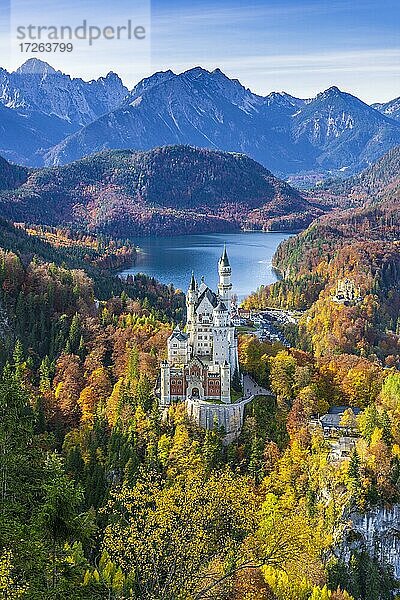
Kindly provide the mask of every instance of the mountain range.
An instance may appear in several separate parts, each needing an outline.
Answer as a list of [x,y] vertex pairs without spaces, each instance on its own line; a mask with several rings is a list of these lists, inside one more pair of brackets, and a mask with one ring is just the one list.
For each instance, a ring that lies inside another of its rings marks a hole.
[[64,138],[119,106],[128,92],[117,75],[112,73],[95,81],[86,82],[78,78],[73,78],[54,69],[49,65],[37,59],[30,59],[14,72],[10,73],[0,67],[0,154],[8,160],[30,166],[43,164],[42,154]]
[[389,117],[400,121],[400,97],[399,97],[385,103],[376,103],[372,105],[376,110]]
[[262,166],[244,155],[183,146],[173,146],[138,152],[127,150],[110,150],[101,152],[64,166],[36,169],[14,166],[4,160],[0,162],[0,213],[6,220],[54,226],[65,226],[110,234],[118,237],[224,231],[237,231],[241,229],[297,229],[306,226],[323,211],[318,206],[311,203],[287,183],[278,179]]
[[37,59],[30,59],[15,72],[0,71],[0,154],[7,159],[28,166],[61,165],[105,149],[148,150],[158,146],[182,144],[246,154],[280,176],[298,181],[308,177],[323,178],[333,174],[353,174],[370,165],[392,147],[400,144],[400,121],[398,117],[398,102],[369,106],[354,96],[332,87],[311,99],[300,99],[283,92],[260,96],[245,88],[238,80],[228,78],[218,69],[210,71],[197,67],[180,74],[169,71],[157,73],[139,82],[130,92],[114,72],[103,78],[88,82],[68,76]]

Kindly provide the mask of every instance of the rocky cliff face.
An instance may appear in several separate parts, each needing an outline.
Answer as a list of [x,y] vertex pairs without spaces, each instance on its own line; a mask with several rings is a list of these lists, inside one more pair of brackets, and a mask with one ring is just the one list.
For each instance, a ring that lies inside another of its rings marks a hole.
[[387,563],[393,566],[395,576],[400,579],[400,505],[396,505],[391,508],[376,508],[364,514],[356,513],[352,514],[349,520],[350,524],[346,532],[346,538],[344,546],[345,557],[349,556],[351,550],[360,549],[366,550],[372,556],[376,558],[383,563]]
[[37,59],[30,59],[14,72],[10,73],[2,70],[0,83],[0,98],[3,104],[11,108],[32,108],[37,109],[50,116],[55,116],[77,127],[81,127],[91,122],[100,116],[116,108],[128,93],[128,89],[123,84],[120,78],[115,73],[111,72],[105,77],[86,82],[79,78],[72,78],[68,75],[56,70],[46,63]]

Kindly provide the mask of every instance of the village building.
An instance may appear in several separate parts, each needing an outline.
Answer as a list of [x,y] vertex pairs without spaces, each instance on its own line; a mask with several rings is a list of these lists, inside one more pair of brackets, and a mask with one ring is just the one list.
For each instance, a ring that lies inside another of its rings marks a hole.
[[346,306],[350,306],[359,303],[362,299],[360,289],[356,287],[353,281],[347,278],[342,280],[339,280],[334,294],[332,300],[337,303],[342,304]]
[[334,406],[329,409],[328,413],[321,415],[316,415],[310,419],[309,425],[312,430],[318,427],[322,429],[324,438],[329,442],[330,448],[329,459],[333,462],[339,461],[349,457],[357,442],[359,435],[357,424],[357,418],[362,412],[359,408],[346,406]]

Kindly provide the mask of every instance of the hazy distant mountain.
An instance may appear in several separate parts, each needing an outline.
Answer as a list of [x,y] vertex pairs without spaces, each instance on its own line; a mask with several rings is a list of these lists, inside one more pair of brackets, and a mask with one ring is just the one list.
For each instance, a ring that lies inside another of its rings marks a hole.
[[376,103],[371,106],[380,112],[393,119],[400,120],[400,97],[399,97],[385,103]]
[[54,116],[49,116],[40,111],[26,108],[15,110],[0,104],[0,154],[9,160],[17,163],[29,165],[34,165],[43,164],[43,159],[36,154],[42,149],[45,149],[56,143],[61,139],[69,132],[74,131],[69,123],[65,122]]
[[73,225],[123,236],[146,234],[184,233],[207,231],[234,231],[243,228],[297,228],[306,225],[321,212],[287,184],[273,176],[270,172],[247,156],[187,147],[176,146],[155,149],[147,152],[117,151],[105,151],[64,166],[29,171],[23,184],[17,189],[0,194],[0,212],[6,219],[52,225]]
[[292,129],[292,137],[295,143],[301,145],[305,152],[310,152],[310,157],[315,157],[315,164],[326,169],[340,170],[354,172],[366,167],[377,160],[385,151],[398,144],[400,129],[399,124],[381,114],[357,98],[341,91],[336,87],[331,87],[308,102],[293,116]]
[[333,87],[308,100],[298,99],[284,92],[274,92],[264,97],[255,94],[241,85],[238,80],[228,78],[218,69],[211,72],[197,67],[178,75],[170,71],[156,73],[138,83],[130,94],[114,72],[91,83],[72,78],[33,58],[12,74],[0,69],[0,132],[0,153],[11,160],[32,165],[51,165],[64,164],[105,149],[147,150],[158,146],[180,144],[245,153],[281,176],[318,172],[323,177],[330,173],[355,173],[372,163],[391,147],[400,144],[400,122],[365,104],[353,96]]

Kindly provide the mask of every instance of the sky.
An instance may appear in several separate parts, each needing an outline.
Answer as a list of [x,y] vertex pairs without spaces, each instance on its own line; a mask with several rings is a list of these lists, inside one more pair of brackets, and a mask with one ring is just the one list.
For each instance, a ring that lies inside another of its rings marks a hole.
[[89,47],[87,42],[76,44],[72,53],[35,55],[72,75],[89,79],[104,75],[111,70],[118,72],[129,88],[141,78],[159,70],[171,69],[180,72],[197,65],[210,69],[218,67],[229,76],[237,78],[247,87],[264,96],[272,91],[286,91],[298,97],[311,97],[332,85],[356,95],[366,102],[385,101],[400,96],[400,2],[396,0],[251,0],[190,0],[1,0],[0,37],[1,66],[12,70],[33,55],[20,52],[15,33],[16,27],[28,23],[78,25],[84,19],[93,24],[118,26],[131,19],[134,24],[146,26],[146,40],[99,40]]

